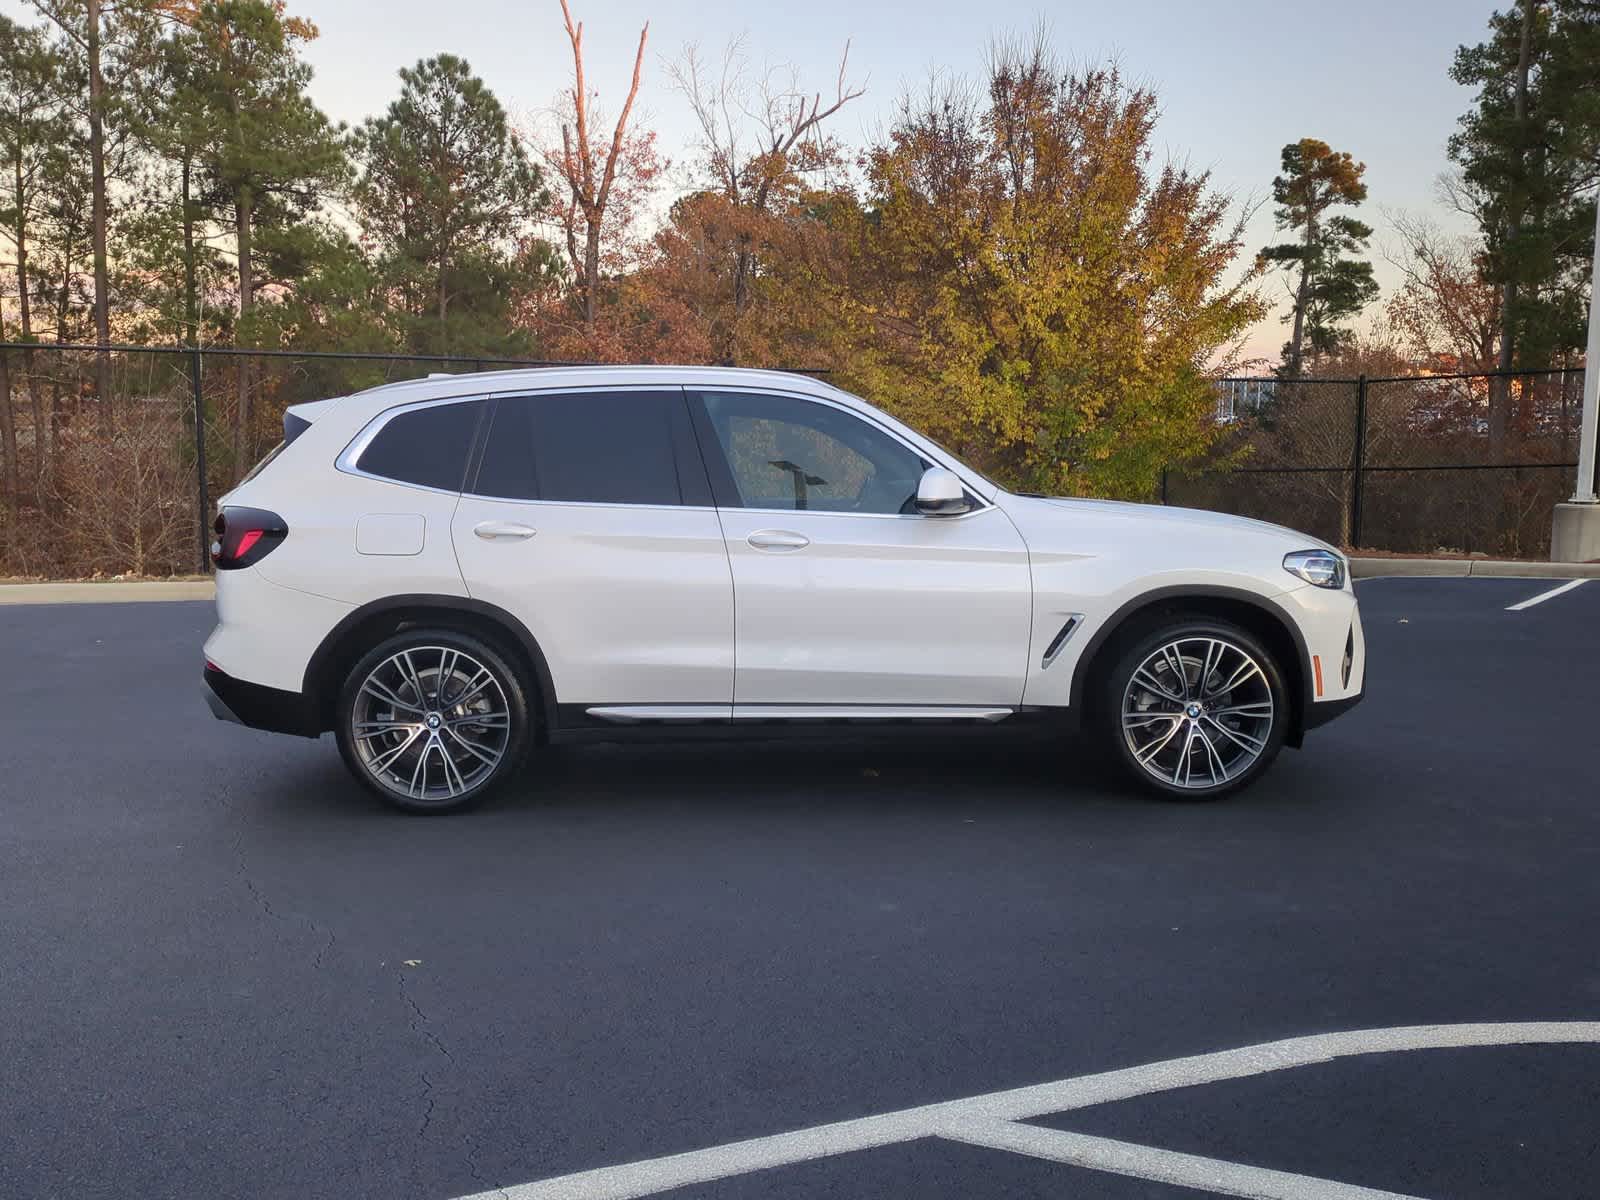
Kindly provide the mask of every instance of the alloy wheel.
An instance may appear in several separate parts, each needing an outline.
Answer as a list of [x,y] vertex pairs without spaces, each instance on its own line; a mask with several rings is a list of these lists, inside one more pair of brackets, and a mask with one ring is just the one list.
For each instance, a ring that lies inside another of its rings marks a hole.
[[1135,762],[1152,777],[1168,787],[1196,790],[1216,788],[1241,778],[1267,751],[1277,714],[1271,684],[1259,661],[1248,651],[1224,637],[1199,635],[1176,638],[1157,647],[1135,668],[1123,694],[1120,708],[1122,735]]
[[452,646],[420,645],[400,649],[375,665],[362,681],[350,710],[350,741],[360,762],[375,782],[389,792],[416,804],[453,803],[476,789],[495,773],[508,751],[512,732],[511,711],[503,685],[491,668],[467,652]]

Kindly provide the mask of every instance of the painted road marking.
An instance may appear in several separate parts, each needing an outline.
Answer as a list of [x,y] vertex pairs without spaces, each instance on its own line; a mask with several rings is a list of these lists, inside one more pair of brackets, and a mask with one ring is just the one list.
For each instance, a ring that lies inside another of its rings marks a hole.
[[953,1129],[944,1136],[953,1140],[1067,1164],[1224,1195],[1263,1200],[1420,1200],[1406,1195],[1105,1138],[1015,1122],[974,1122]]
[[1505,611],[1512,612],[1521,611],[1571,591],[1586,583],[1588,579],[1574,579],[1516,604],[1508,606]]
[[585,1171],[475,1194],[462,1200],[629,1200],[677,1188],[846,1153],[931,1137],[989,1145],[1006,1141],[1000,1148],[1108,1172],[1169,1181],[1219,1194],[1286,1200],[1397,1200],[1397,1194],[1081,1135],[1064,1135],[1015,1125],[1035,1117],[1176,1089],[1324,1063],[1348,1056],[1419,1050],[1541,1044],[1600,1043],[1600,1021],[1454,1024],[1349,1031],[1301,1037],[985,1094],[631,1163]]

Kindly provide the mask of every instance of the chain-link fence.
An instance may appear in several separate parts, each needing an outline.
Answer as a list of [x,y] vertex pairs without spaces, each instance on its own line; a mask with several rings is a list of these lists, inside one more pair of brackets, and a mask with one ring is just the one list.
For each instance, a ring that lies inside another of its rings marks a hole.
[[282,436],[282,412],[287,406],[425,375],[551,364],[530,360],[122,347],[112,348],[0,343],[0,448],[4,458],[0,494],[0,575],[59,578],[125,574],[162,575],[205,571],[210,501],[229,487]]
[[1224,429],[1213,456],[1201,468],[1166,473],[1162,488],[1165,502],[1237,513],[1304,530],[1340,546],[1404,553],[1456,552],[1531,559],[1548,555],[1552,508],[1574,492],[1581,418],[1582,370],[1557,370],[1521,373],[1342,379],[1228,379],[1219,381],[1217,419]]
[[[61,578],[119,574],[162,575],[204,571],[210,504],[279,439],[284,407],[427,374],[555,364],[526,360],[129,347],[111,348],[0,343],[0,575]],[[1581,417],[1582,371],[1552,371],[1503,376],[1475,375],[1369,379],[1219,380],[1217,419],[1223,428],[1213,455],[1198,468],[1164,474],[1161,495],[1166,502],[1254,516],[1304,530],[1341,545],[1400,552],[1453,551],[1536,558],[1548,553],[1551,508],[1572,493]]]

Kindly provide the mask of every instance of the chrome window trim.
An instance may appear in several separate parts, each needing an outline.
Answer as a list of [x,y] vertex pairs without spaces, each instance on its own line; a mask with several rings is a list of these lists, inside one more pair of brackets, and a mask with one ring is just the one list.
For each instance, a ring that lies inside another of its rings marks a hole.
[[921,446],[907,441],[899,432],[852,405],[829,397],[777,387],[727,384],[712,387],[678,381],[649,384],[606,384],[587,387],[555,384],[544,388],[520,388],[453,395],[399,404],[378,413],[356,434],[334,461],[336,469],[345,474],[397,486],[444,495],[464,496],[503,503],[667,510],[674,511],[719,511],[718,506],[646,505],[593,501],[567,501],[501,497],[459,489],[443,489],[405,481],[363,470],[359,464],[360,457],[387,424],[401,414],[447,405],[552,394],[669,391],[676,390],[682,394],[708,392],[761,396],[778,396],[827,406],[874,427],[906,449],[951,471],[961,480],[964,488],[978,503],[970,512],[952,516],[930,516],[919,513],[861,513],[740,506],[742,511],[769,512],[864,519],[957,521],[970,518],[998,506],[982,492],[995,486],[975,487],[966,466],[934,445]]
[[397,405],[376,414],[346,446],[335,460],[335,468],[340,472],[362,478],[401,487],[442,495],[459,496],[463,494],[461,489],[443,489],[369,472],[359,466],[359,459],[386,425],[399,415],[429,408],[483,401],[490,397],[485,392],[473,394],[443,397]]

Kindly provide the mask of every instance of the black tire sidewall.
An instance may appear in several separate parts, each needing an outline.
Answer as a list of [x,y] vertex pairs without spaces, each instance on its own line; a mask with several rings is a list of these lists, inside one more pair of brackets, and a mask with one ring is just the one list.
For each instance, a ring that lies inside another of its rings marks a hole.
[[[1285,743],[1293,704],[1279,659],[1246,629],[1216,619],[1177,617],[1149,628],[1128,643],[1107,678],[1100,700],[1100,712],[1106,716],[1101,728],[1112,755],[1135,780],[1165,798],[1188,801],[1204,801],[1222,798],[1251,784],[1270,766]],[[1181,638],[1207,636],[1226,639],[1252,655],[1265,673],[1273,698],[1275,718],[1267,740],[1267,746],[1246,771],[1224,783],[1206,788],[1182,788],[1158,779],[1138,763],[1126,740],[1120,716],[1124,694],[1133,672],[1160,645]]]
[[[355,663],[341,682],[336,711],[335,733],[339,751],[348,769],[365,787],[395,808],[411,814],[434,815],[459,812],[475,805],[516,774],[524,762],[533,741],[532,712],[528,700],[528,683],[510,656],[491,643],[473,635],[449,628],[419,627],[397,633],[372,648]],[[400,650],[424,645],[447,646],[473,656],[494,673],[509,706],[510,730],[506,751],[499,764],[481,781],[460,797],[444,801],[421,801],[395,793],[371,775],[356,749],[351,728],[352,713],[361,683],[376,666]]]

